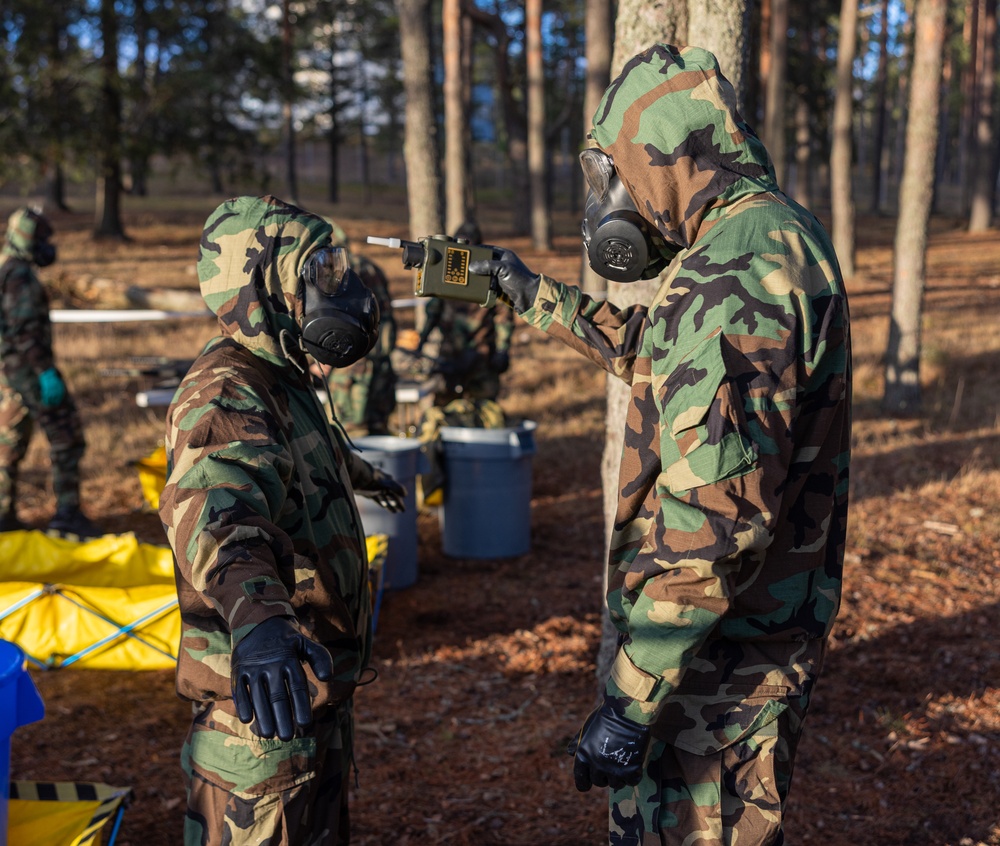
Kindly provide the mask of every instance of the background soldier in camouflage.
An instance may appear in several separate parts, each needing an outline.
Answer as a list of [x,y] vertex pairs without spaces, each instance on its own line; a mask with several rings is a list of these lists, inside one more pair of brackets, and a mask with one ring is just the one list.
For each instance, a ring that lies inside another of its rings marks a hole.
[[3,263],[0,267],[0,532],[27,528],[16,515],[16,492],[19,466],[26,453],[35,421],[41,426],[49,442],[56,511],[47,528],[53,531],[87,539],[104,533],[80,511],[80,487],[79,464],[86,447],[78,410],[54,361],[48,297],[32,266],[48,267],[56,258],[56,249],[50,240],[54,231],[49,220],[37,211],[23,207],[10,216],[2,250]]
[[[380,267],[365,256],[350,252],[351,266],[364,283],[374,294],[378,303],[381,316],[378,341],[368,355],[354,365],[330,370],[328,381],[337,417],[350,434],[390,434],[389,420],[396,405],[395,391],[397,378],[391,359],[391,354],[396,345],[397,327],[393,313],[388,281]],[[332,222],[332,243],[349,249],[348,237],[339,226]]]
[[[473,272],[490,273],[524,320],[568,344],[631,385],[610,555],[609,610],[619,631],[619,649],[599,708],[588,718],[574,747],[577,789],[610,785],[610,841],[614,844],[779,844],[796,746],[839,602],[846,529],[850,440],[850,358],[847,300],[834,249],[814,216],[779,191],[767,151],[735,110],[735,94],[710,52],[659,44],[632,59],[606,92],[592,123],[597,149],[581,154],[591,187],[585,231],[592,262],[625,267],[626,243],[649,251],[652,266],[677,252],[650,304],[621,310],[531,271],[509,250],[496,249],[494,260],[473,264]],[[618,230],[631,221],[643,240],[601,236],[605,223]]]
[[[440,333],[440,339],[434,369],[442,377],[443,387],[434,393],[434,406],[446,406],[456,399],[497,401],[501,386],[500,376],[509,369],[513,316],[509,309],[493,307],[485,308],[476,304],[433,297],[428,299],[425,311],[425,321],[420,333],[416,352],[420,354],[435,329]],[[480,227],[469,221],[455,233],[455,237],[473,244],[481,243]]]
[[[330,425],[311,385],[306,348],[317,358],[329,352],[310,345],[311,303],[321,302],[320,315],[336,311],[338,298],[360,289],[365,315],[375,299],[349,270],[343,250],[330,246],[330,226],[323,219],[271,197],[239,197],[221,204],[206,221],[197,268],[204,300],[219,317],[220,335],[209,342],[179,386],[167,418],[168,477],[159,511],[175,556],[182,631],[177,672],[177,692],[193,704],[193,722],[181,754],[189,802],[184,837],[189,846],[275,842],[313,846],[348,843],[347,779],[352,753],[351,697],[357,684],[364,683],[370,657],[370,600],[365,539],[353,493],[368,494],[387,507],[399,509],[405,492],[400,485],[353,453]],[[335,295],[317,297],[310,290],[316,267],[333,267],[342,260]],[[377,329],[377,310],[367,332],[373,344]]]

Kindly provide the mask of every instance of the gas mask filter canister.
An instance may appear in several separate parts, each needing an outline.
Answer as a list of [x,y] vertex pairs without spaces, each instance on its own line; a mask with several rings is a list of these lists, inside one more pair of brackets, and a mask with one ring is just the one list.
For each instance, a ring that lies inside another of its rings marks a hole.
[[580,154],[581,165],[589,187],[582,229],[583,240],[592,269],[602,277],[611,281],[624,283],[651,278],[659,274],[667,262],[650,238],[647,224],[639,213],[624,184],[616,173],[611,157],[598,149],[587,149]]
[[32,253],[32,261],[39,267],[47,267],[55,262],[57,255],[57,250],[54,244],[47,240],[35,242]]
[[347,252],[344,248],[327,246],[317,250],[308,256],[299,277],[304,289],[304,308],[301,326],[303,347],[318,362],[339,368],[348,366],[363,358],[374,346],[377,340],[380,314],[376,298],[350,266]]

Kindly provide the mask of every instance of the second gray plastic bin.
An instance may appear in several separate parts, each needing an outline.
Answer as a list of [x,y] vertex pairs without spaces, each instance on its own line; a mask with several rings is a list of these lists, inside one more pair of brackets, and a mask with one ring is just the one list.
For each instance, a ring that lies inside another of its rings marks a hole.
[[386,534],[389,540],[384,575],[384,587],[388,590],[410,587],[418,578],[417,533],[416,476],[423,471],[424,460],[419,440],[394,436],[371,435],[353,438],[362,458],[392,476],[407,489],[404,512],[396,514],[382,508],[372,500],[362,496],[356,498],[365,534]]
[[439,431],[444,455],[446,483],[443,503],[439,510],[443,553],[451,557],[490,558],[512,557],[527,553],[530,548],[532,461],[535,452],[534,433],[537,424],[533,421],[524,421],[516,427],[489,429],[458,427],[444,427]]

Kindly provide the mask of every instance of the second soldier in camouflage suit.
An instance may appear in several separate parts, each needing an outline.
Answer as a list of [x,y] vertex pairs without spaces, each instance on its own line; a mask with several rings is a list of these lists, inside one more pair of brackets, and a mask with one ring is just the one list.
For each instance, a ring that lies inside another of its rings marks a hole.
[[[650,243],[677,252],[649,305],[622,310],[531,271],[510,251],[496,248],[495,260],[473,264],[473,272],[491,272],[524,320],[580,351],[631,386],[609,562],[609,607],[620,645],[599,706],[587,720],[575,746],[574,776],[579,790],[610,784],[610,842],[614,844],[739,844],[783,844],[782,821],[797,743],[839,604],[847,517],[850,443],[850,353],[847,299],[834,250],[817,219],[779,190],[767,151],[736,111],[734,91],[709,52],[660,44],[633,58],[609,87],[593,119],[590,179],[593,197],[612,197],[621,187]],[[592,234],[601,221],[584,221]]]
[[[337,295],[317,297],[308,290],[313,259],[342,260],[343,287],[373,298],[348,270],[344,251],[330,246],[330,226],[321,218],[271,197],[239,197],[221,204],[207,220],[201,240],[198,272],[205,303],[218,315],[220,335],[209,342],[179,386],[167,416],[168,479],[161,498],[160,515],[174,552],[182,630],[177,669],[177,692],[192,703],[193,719],[182,753],[188,802],[183,841],[190,846],[216,846],[281,842],[287,846],[318,846],[348,843],[347,783],[352,754],[351,696],[369,665],[371,604],[365,539],[354,496],[356,491],[398,506],[405,491],[392,479],[359,458],[328,423],[309,378],[308,325],[311,303],[322,302],[322,314],[336,316]],[[365,304],[371,344],[377,331],[377,312]]]
[[26,453],[35,422],[42,428],[49,442],[56,512],[49,524],[49,530],[84,538],[103,534],[80,510],[80,462],[86,447],[80,416],[54,359],[48,297],[32,266],[47,266],[55,260],[56,251],[50,240],[54,231],[48,218],[33,209],[21,208],[10,216],[2,250],[0,270],[0,532],[26,528],[18,519],[15,508],[19,466]]
[[[372,350],[362,360],[348,367],[331,369],[328,379],[336,414],[339,420],[351,434],[390,434],[389,420],[396,406],[395,391],[397,379],[390,355],[396,345],[397,327],[393,313],[388,281],[380,267],[365,256],[350,252],[351,266],[375,296],[380,310],[379,338]],[[333,230],[332,243],[350,249],[346,234],[337,224],[331,223]]]

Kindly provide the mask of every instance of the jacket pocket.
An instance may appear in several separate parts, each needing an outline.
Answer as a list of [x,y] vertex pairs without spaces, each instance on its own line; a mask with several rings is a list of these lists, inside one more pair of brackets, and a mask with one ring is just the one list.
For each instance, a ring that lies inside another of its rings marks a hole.
[[741,394],[726,367],[724,337],[720,328],[706,338],[676,365],[666,380],[661,395],[661,452],[663,463],[661,482],[673,494],[749,473],[757,467],[758,449],[750,434]]
[[772,693],[758,693],[745,696],[730,694],[719,698],[697,697],[686,697],[670,702],[658,721],[655,734],[669,744],[697,755],[711,755],[756,735],[776,721],[790,707],[787,698],[776,698]]
[[239,736],[202,725],[195,725],[184,753],[190,755],[190,766],[193,774],[220,788],[245,797],[259,797],[288,790],[313,778],[316,771],[316,738],[311,736],[297,737],[287,742],[281,740]]

